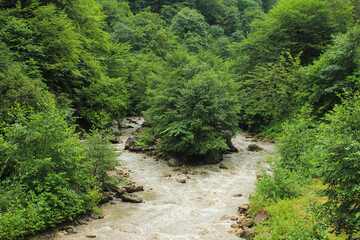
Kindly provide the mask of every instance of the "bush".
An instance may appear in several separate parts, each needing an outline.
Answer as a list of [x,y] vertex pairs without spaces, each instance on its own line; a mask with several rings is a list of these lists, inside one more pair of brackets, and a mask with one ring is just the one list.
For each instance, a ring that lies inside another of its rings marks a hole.
[[304,176],[309,176],[314,173],[315,166],[319,163],[316,163],[316,158],[312,158],[313,154],[313,146],[315,145],[316,139],[314,137],[316,133],[315,122],[314,118],[311,116],[312,110],[309,106],[306,106],[301,109],[300,113],[295,114],[292,120],[286,122],[283,126],[283,134],[279,137],[278,150],[281,157],[279,163],[282,168],[287,169],[291,171],[296,171],[300,174]]
[[299,177],[296,172],[291,172],[278,166],[276,166],[271,169],[271,173],[264,172],[262,176],[261,175],[261,180],[257,182],[256,194],[261,195],[267,201],[276,201],[279,199],[288,199],[293,198],[301,194],[301,188],[299,184]]
[[337,233],[339,233],[343,230],[351,234],[358,230],[360,226],[360,207],[359,203],[360,195],[360,137],[360,92],[351,97],[346,95],[347,99],[343,99],[343,104],[335,107],[332,112],[325,116],[325,122],[319,126],[318,141],[318,146],[321,175],[322,182],[328,186],[322,193],[329,199],[320,209],[330,225],[333,224]]
[[114,152],[109,149],[111,144],[109,140],[109,136],[106,132],[95,129],[93,129],[90,133],[86,134],[86,141],[85,145],[87,149],[86,154],[87,163],[89,164],[89,168],[93,175],[99,183],[102,183],[111,180],[107,173],[109,171],[117,170],[115,167],[118,162],[116,159],[119,154]]
[[[68,125],[65,120],[66,115],[55,107],[53,99],[48,99],[47,103],[41,106],[42,112],[28,114],[19,108],[13,109],[13,114],[16,118],[16,123],[6,126],[3,130],[4,135],[0,136],[0,221],[0,239],[18,239],[24,236],[55,225],[67,220],[71,220],[79,214],[91,209],[99,201],[97,186],[95,179],[99,174],[94,177],[91,170],[95,165],[90,156],[94,155],[94,150],[91,146],[88,151],[78,139],[78,135],[74,133],[74,128]],[[108,156],[102,147],[99,157]],[[93,141],[95,146],[98,140],[94,137]],[[102,166],[106,171],[107,161]]]
[[136,133],[138,140],[135,144],[136,145],[142,147],[146,147],[154,144],[155,142],[155,136],[153,132],[150,128],[142,128],[140,132]]
[[267,221],[263,222],[255,227],[256,231],[261,233],[254,238],[257,239],[262,239],[277,240],[281,239],[294,240],[322,239],[328,239],[326,236],[327,234],[323,232],[319,231],[314,227],[316,223],[311,215],[307,215],[304,203],[297,199],[283,199],[285,200],[280,200],[271,204],[266,207],[267,212],[271,217]]

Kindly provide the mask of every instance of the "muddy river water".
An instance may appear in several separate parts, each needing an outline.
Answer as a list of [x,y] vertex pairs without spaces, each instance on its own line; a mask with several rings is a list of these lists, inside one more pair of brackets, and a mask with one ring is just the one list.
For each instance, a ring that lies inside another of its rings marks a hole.
[[[169,240],[203,239],[208,240],[234,240],[239,238],[227,232],[231,229],[232,220],[220,220],[223,215],[235,216],[238,206],[249,202],[248,197],[254,190],[258,167],[264,163],[264,158],[275,150],[274,144],[259,142],[255,143],[264,149],[258,152],[250,152],[245,150],[247,146],[253,142],[241,133],[232,138],[233,145],[238,149],[238,153],[225,154],[223,163],[229,169],[220,169],[219,164],[183,167],[179,170],[169,167],[166,161],[157,161],[153,158],[140,153],[134,153],[124,150],[124,143],[127,138],[139,125],[132,118],[132,122],[124,123],[133,127],[122,130],[121,143],[113,146],[123,153],[119,158],[121,166],[132,170],[129,177],[138,185],[143,185],[146,191],[135,194],[142,196],[146,202],[138,204],[121,202],[121,199],[103,206],[104,218],[90,221],[88,225],[76,226],[78,233],[61,236],[56,239],[88,239],[86,235],[95,235],[96,239],[127,240],[150,240],[154,239]],[[186,178],[186,183],[179,183],[177,180]],[[140,125],[143,119],[135,119]],[[187,169],[190,174],[185,174],[183,169]],[[164,177],[165,173],[172,176]]]

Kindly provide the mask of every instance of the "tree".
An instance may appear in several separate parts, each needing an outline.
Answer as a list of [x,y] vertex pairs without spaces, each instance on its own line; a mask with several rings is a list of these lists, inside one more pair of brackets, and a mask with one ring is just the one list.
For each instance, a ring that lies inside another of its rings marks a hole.
[[249,66],[253,66],[260,65],[269,61],[275,61],[278,56],[284,51],[290,51],[291,55],[296,55],[302,52],[301,59],[302,64],[306,65],[310,63],[317,57],[318,57],[325,48],[331,41],[331,34],[341,31],[336,28],[329,4],[325,1],[312,0],[308,1],[292,0],[279,2],[269,13],[265,21],[255,20],[252,25],[253,30],[246,40],[242,41],[238,46],[242,57],[247,56]]
[[207,23],[211,25],[218,24],[219,24],[220,21],[219,21],[222,16],[225,16],[225,7],[222,2],[223,1],[215,0],[189,0],[190,7],[194,8],[192,9],[197,9],[206,19]]
[[[226,141],[228,133],[224,132],[229,130],[232,134],[236,131],[237,121],[237,114],[238,110],[236,106],[235,87],[232,81],[218,75],[210,70],[206,72],[201,72],[188,81],[184,80],[180,83],[176,84],[172,81],[165,83],[162,87],[162,92],[152,99],[152,103],[150,108],[147,112],[147,116],[156,134],[161,135],[161,149],[163,152],[174,153],[186,161],[198,161],[204,159],[209,162],[218,161],[221,156],[221,151],[228,148]],[[180,89],[179,84],[182,86]]]
[[188,8],[183,8],[173,19],[171,26],[171,30],[173,31],[175,35],[179,36],[182,39],[184,39],[186,34],[191,33],[199,35],[200,37],[204,37],[207,33],[208,28],[208,24],[205,20],[204,16],[195,10]]
[[347,99],[343,100],[342,104],[335,106],[333,110],[325,116],[325,122],[319,126],[319,134],[315,136],[318,140],[316,151],[320,153],[318,156],[320,161],[321,177],[322,181],[328,187],[321,192],[327,197],[327,201],[320,208],[329,225],[333,225],[338,234],[343,230],[350,234],[355,232],[359,229],[360,213],[360,207],[359,203],[360,193],[359,189],[360,181],[360,169],[359,164],[360,140],[359,136],[360,128],[359,113],[360,115],[360,96],[357,92],[353,97],[347,96]]
[[4,122],[11,123],[13,120],[10,114],[11,110],[15,103],[19,104],[25,108],[31,108],[36,111],[39,110],[39,104],[43,103],[44,99],[44,94],[43,94],[45,86],[40,79],[32,79],[27,76],[26,75],[19,65],[13,64],[9,64],[9,66],[3,68],[0,72],[0,92],[2,93],[0,97],[0,122]]
[[[89,87],[82,89],[82,93],[80,96],[78,106],[78,114],[84,119],[88,121],[85,126],[89,128],[102,122],[107,122],[104,120],[108,118],[108,123],[109,125],[111,120],[121,120],[126,114],[126,110],[128,106],[128,94],[124,82],[121,78],[112,78],[104,77],[104,78],[90,85]],[[107,127],[107,125],[104,126],[98,125],[98,127]]]
[[244,80],[240,82],[239,95],[242,100],[240,103],[242,110],[241,118],[244,123],[251,124],[256,128],[257,128],[282,121],[288,117],[296,110],[302,106],[304,97],[302,92],[304,88],[302,73],[303,69],[300,63],[300,56],[292,57],[290,53],[285,53],[279,57],[277,62],[273,63],[269,63],[265,66],[255,68]]
[[4,134],[0,136],[0,200],[1,204],[0,215],[0,238],[5,239],[14,239],[21,238],[25,235],[53,226],[66,220],[71,220],[77,215],[93,207],[96,203],[98,198],[97,191],[94,187],[92,178],[85,155],[85,149],[78,139],[78,135],[74,134],[74,128],[68,125],[65,120],[65,114],[56,108],[51,96],[42,106],[42,111],[30,114],[20,108],[15,106],[11,112],[16,116],[15,124],[9,125],[2,129]]
[[340,103],[340,99],[338,94],[343,92],[343,89],[351,89],[358,90],[360,87],[358,80],[357,80],[360,69],[359,57],[360,45],[360,26],[358,23],[345,34],[340,34],[334,38],[334,42],[319,59],[316,61],[306,69],[306,81],[309,82],[306,92],[309,92],[309,101],[313,104],[317,114],[323,114],[334,107],[334,105]]

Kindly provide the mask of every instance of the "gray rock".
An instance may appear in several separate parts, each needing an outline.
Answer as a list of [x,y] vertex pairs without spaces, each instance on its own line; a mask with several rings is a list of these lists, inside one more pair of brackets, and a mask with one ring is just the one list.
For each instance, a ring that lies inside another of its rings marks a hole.
[[78,233],[78,232],[75,227],[71,226],[65,226],[64,229],[67,233]]
[[232,228],[236,228],[236,229],[240,228],[240,225],[235,223],[231,225]]
[[221,218],[221,220],[229,220],[230,218],[231,217],[227,215],[223,215]]
[[164,174],[160,177],[163,178],[171,178],[171,174]]
[[227,165],[223,164],[225,163],[220,163],[219,166],[220,169],[228,169]]
[[242,237],[246,238],[250,238],[251,239],[255,237],[257,233],[254,229],[249,228],[245,228],[244,231],[244,233]]
[[249,144],[247,148],[245,149],[248,151],[257,152],[263,150],[262,148],[255,144]]
[[136,192],[144,191],[144,187],[143,186],[128,185],[121,187],[125,189],[127,193],[131,193]]
[[248,204],[244,204],[239,206],[238,205],[238,209],[239,213],[244,213],[248,211],[249,209],[249,205]]
[[120,198],[121,198],[122,195],[126,193],[126,190],[123,188],[119,188],[116,190],[116,194],[115,197]]
[[85,234],[85,237],[88,238],[96,238],[96,235],[92,234]]
[[186,183],[186,178],[183,178],[175,180],[180,183],[184,183],[182,184]]
[[91,216],[93,219],[103,219],[104,217],[104,215],[102,214],[92,213]]
[[171,167],[178,167],[182,165],[182,162],[174,158],[172,158],[168,160],[168,165]]
[[240,193],[238,194],[234,194],[233,197],[240,197],[244,196]]
[[138,203],[142,203],[143,201],[142,197],[135,195],[133,195],[125,193],[119,197],[125,202]]

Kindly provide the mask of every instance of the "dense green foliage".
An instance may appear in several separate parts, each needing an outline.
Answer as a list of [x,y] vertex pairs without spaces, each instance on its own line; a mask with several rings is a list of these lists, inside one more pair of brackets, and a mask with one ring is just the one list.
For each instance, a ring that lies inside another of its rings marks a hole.
[[[274,216],[268,228],[264,225],[259,236],[267,236],[271,239],[281,239],[290,236],[294,239],[326,238],[328,229],[351,234],[359,230],[358,134],[359,98],[360,54],[359,0],[153,0],[149,1],[141,0],[0,0],[0,234],[0,238],[17,239],[71,218],[92,208],[98,201],[98,189],[103,181],[111,181],[106,172],[114,168],[115,158],[109,148],[105,131],[114,120],[121,121],[126,115],[145,114],[150,127],[139,134],[139,145],[147,146],[159,138],[161,152],[177,156],[187,161],[205,160],[210,162],[221,158],[221,152],[228,148],[229,139],[241,126],[279,139],[279,156],[274,158],[270,173],[266,170],[258,186],[254,206],[267,207]],[[304,196],[304,185],[312,183],[315,178],[320,178],[325,186],[323,193],[326,197],[313,212],[319,213],[320,219],[301,220],[292,204]],[[74,130],[84,129],[87,142],[80,143]],[[286,227],[278,222],[292,217],[295,221]],[[280,214],[281,207],[289,209],[289,214]],[[315,222],[323,227],[308,227]]]
[[[191,79],[187,80],[183,79],[175,82],[169,81],[161,87],[162,91],[152,99],[151,105],[147,116],[156,133],[162,137],[161,146],[161,150],[165,152],[174,152],[179,155],[186,161],[197,161],[204,158],[208,160],[220,158],[221,151],[228,149],[225,134],[234,134],[237,123],[236,93],[234,83],[226,79],[222,78],[213,72],[209,71],[207,72],[200,72]],[[224,131],[230,131],[226,133]]]
[[[2,130],[3,134],[0,139],[1,145],[0,156],[1,154],[0,173],[1,180],[0,189],[0,219],[1,239],[17,239],[26,234],[32,233],[57,224],[66,220],[72,219],[77,215],[91,209],[100,199],[97,188],[101,184],[94,179],[105,175],[95,172],[99,165],[108,167],[103,170],[113,169],[113,165],[107,162],[110,157],[97,156],[92,149],[101,147],[104,142],[91,136],[89,149],[78,140],[78,135],[74,133],[74,129],[65,122],[64,113],[56,108],[52,100],[48,98],[48,101],[38,113],[27,112],[18,107],[12,109],[14,124],[5,126]],[[107,147],[103,152],[107,151],[111,153]]]

